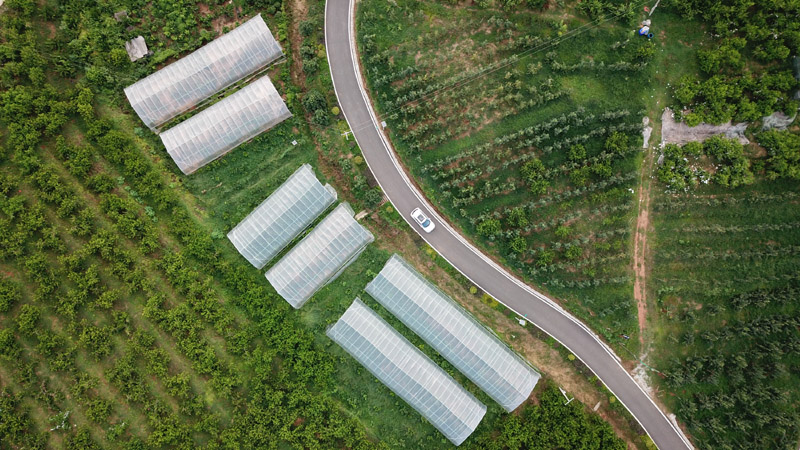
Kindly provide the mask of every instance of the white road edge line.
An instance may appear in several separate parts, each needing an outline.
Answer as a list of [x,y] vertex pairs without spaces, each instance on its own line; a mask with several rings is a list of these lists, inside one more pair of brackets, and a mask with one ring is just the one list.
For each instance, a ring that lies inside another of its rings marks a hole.
[[[584,329],[594,340],[598,342],[613,359],[622,370],[659,412],[675,431],[689,449],[695,449],[691,443],[674,421],[667,417],[650,396],[633,378],[621,364],[621,358],[587,326],[544,295],[534,290],[529,286],[510,274],[504,269],[477,249],[447,223],[421,194],[411,182],[402,166],[398,161],[393,147],[384,134],[380,127],[362,81],[360,69],[356,59],[356,43],[353,37],[355,28],[354,21],[354,0],[349,0],[348,27],[348,37],[351,59],[361,95],[366,105],[374,126],[379,135],[390,158],[406,184],[433,217],[453,236],[460,241],[471,251],[505,277]],[[331,66],[327,43],[327,9],[330,1],[326,1],[324,22],[325,32],[325,49],[334,90],[338,100],[339,94],[333,81],[334,75]],[[492,296],[505,307],[535,326],[541,329],[534,322],[507,305],[500,298]],[[571,352],[594,373],[591,367],[582,360],[579,355],[554,336],[550,336]],[[459,270],[462,275],[485,292],[492,294],[477,283],[468,276]],[[414,226],[404,213],[397,211],[413,230]],[[391,198],[388,192],[384,189],[377,177],[375,178],[391,203]],[[456,266],[443,255],[437,251],[439,255],[452,266],[458,270]],[[432,249],[437,250],[422,234],[418,233]],[[649,437],[649,431],[637,420]],[[613,393],[606,383],[595,373],[598,378]],[[342,107],[342,112],[349,126],[346,113]],[[626,408],[631,411],[620,398],[616,397]],[[364,158],[368,166],[372,172],[368,159]],[[358,139],[355,133],[352,134],[358,144]]]

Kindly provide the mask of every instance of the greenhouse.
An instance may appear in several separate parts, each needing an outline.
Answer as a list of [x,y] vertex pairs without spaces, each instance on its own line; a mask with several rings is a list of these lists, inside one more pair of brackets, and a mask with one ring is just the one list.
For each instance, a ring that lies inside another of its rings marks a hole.
[[477,428],[486,411],[486,407],[460,385],[455,380],[360,300],[358,297],[337,322],[328,329],[326,334],[352,356],[393,392],[422,415],[454,444],[459,445]]
[[161,138],[168,152],[183,173],[188,175],[256,136],[290,117],[291,113],[268,77],[264,76],[208,108],[161,134]]
[[301,232],[305,229],[337,199],[337,194],[334,188],[327,184],[323,186],[318,180],[309,164],[304,164],[298,169],[274,192],[228,233],[227,237],[242,255],[254,266],[259,269],[269,262]]
[[539,378],[539,374],[488,330],[444,293],[427,280],[396,253],[389,260],[378,275],[367,285],[366,292],[427,342],[440,354],[510,413],[529,397]]
[[354,219],[354,213],[348,203],[341,203],[327,216],[304,238],[266,273],[266,277],[279,294],[297,310],[317,291],[336,278],[349,264],[353,262],[374,238],[372,234]]
[[282,49],[259,14],[232,31],[218,38],[179,60],[169,65],[128,87],[124,91],[131,105],[143,122],[152,130],[173,118],[195,107],[204,100],[241,79],[258,71],[283,55]]

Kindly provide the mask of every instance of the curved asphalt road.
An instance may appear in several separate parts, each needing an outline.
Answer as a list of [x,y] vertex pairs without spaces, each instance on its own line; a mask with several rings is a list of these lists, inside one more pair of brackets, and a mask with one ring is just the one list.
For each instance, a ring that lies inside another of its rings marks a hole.
[[470,280],[499,301],[555,338],[585,363],[632,413],[657,445],[664,450],[692,448],[684,436],[666,417],[619,363],[619,358],[587,327],[550,300],[518,280],[475,248],[443,220],[411,182],[399,163],[387,139],[379,130],[378,123],[365,92],[358,67],[354,39],[353,0],[327,0],[325,15],[325,37],[332,78],[339,103],[368,164],[384,192],[395,207],[416,231],[420,231],[408,214],[416,207],[421,207],[436,224],[436,229],[430,234],[420,233],[423,239],[443,257]]

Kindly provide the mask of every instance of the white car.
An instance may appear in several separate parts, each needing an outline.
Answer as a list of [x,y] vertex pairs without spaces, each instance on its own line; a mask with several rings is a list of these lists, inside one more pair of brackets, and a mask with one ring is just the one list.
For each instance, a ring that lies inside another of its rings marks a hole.
[[426,233],[432,232],[435,228],[435,224],[422,212],[420,208],[416,208],[411,212],[411,216],[421,227]]

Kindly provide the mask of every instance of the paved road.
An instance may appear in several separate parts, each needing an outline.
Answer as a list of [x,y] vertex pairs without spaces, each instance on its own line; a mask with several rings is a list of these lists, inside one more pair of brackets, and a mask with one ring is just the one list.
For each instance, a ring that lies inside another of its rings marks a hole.
[[[325,37],[332,78],[340,106],[371,170],[384,192],[395,207],[431,247],[474,283],[499,301],[549,334],[565,346],[590,368],[632,413],[660,448],[666,450],[692,448],[683,436],[636,383],[619,363],[619,358],[584,325],[546,297],[515,278],[474,247],[456,231],[446,223],[408,179],[385,136],[379,130],[379,125],[366,95],[355,55],[353,21],[353,0],[327,0],[325,16]],[[413,223],[408,213],[418,206],[436,223],[436,229],[428,235]]]

